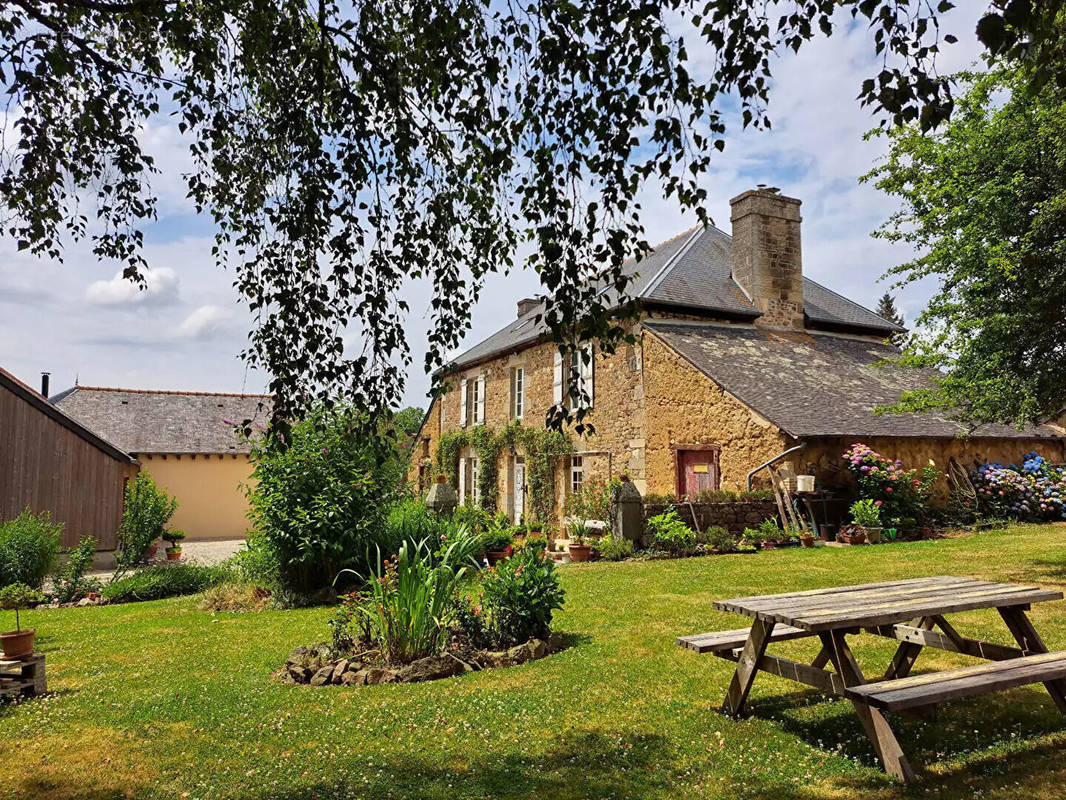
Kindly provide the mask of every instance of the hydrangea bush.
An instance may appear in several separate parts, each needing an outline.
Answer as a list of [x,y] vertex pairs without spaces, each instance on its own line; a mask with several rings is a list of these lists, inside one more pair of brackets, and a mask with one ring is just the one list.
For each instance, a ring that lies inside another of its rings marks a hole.
[[982,464],[971,472],[971,480],[976,490],[979,510],[984,514],[1031,520],[1051,520],[1066,519],[1066,470],[1053,466],[1035,452],[1026,453],[1021,466],[1013,464],[1005,466],[998,462]]
[[920,520],[928,514],[928,504],[934,493],[934,487],[941,474],[932,462],[921,468],[905,469],[901,460],[891,460],[862,443],[856,443],[842,455],[846,467],[857,480],[859,499],[878,500],[882,519],[892,526],[900,526],[904,520]]

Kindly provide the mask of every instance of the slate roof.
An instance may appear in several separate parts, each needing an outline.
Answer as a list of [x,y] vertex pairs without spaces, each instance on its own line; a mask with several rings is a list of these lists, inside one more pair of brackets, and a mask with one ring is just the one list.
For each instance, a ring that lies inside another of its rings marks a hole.
[[[643,260],[626,262],[623,271],[634,278],[628,290],[630,297],[650,306],[673,308],[683,313],[703,313],[730,319],[755,319],[761,314],[749,301],[731,276],[731,255],[732,237],[714,226],[699,227],[685,232],[659,245]],[[803,283],[805,313],[808,325],[886,336],[904,329],[804,276]],[[543,312],[543,304],[539,304],[525,314],[453,359],[449,366],[460,367],[531,344],[546,334],[546,325],[537,322],[535,317]]]
[[125,463],[135,463],[135,459],[129,454],[50,403],[45,397],[4,369],[0,367],[0,386],[34,407],[60,425],[117,461]]
[[899,351],[889,345],[840,335],[765,331],[752,326],[654,321],[646,321],[644,326],[727,392],[795,438],[829,436],[954,437],[960,433],[979,438],[1056,438],[1055,432],[1043,426],[1022,430],[1006,425],[985,425],[970,434],[965,425],[935,414],[873,414],[874,407],[895,403],[901,392],[926,386],[931,373],[874,365]]
[[[131,453],[203,454],[248,453],[251,445],[234,431],[233,425],[249,418],[264,426],[270,415],[270,395],[120,389],[116,388],[76,386],[53,397],[53,404],[67,414]],[[259,403],[264,403],[264,409],[258,410]]]

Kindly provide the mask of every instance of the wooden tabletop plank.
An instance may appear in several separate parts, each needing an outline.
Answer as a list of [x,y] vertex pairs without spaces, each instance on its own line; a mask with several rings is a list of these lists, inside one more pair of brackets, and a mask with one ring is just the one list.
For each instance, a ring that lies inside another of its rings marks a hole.
[[931,614],[941,614],[974,609],[1016,606],[1062,599],[1062,592],[1029,585],[1010,584],[951,576],[935,576],[926,578],[858,585],[718,601],[713,605],[716,609],[800,628],[813,632],[848,627],[892,624]]

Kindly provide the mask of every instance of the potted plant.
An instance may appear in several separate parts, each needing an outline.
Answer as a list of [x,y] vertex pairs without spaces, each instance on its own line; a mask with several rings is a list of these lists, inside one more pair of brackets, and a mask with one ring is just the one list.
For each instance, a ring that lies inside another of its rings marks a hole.
[[21,630],[19,611],[34,607],[46,600],[41,592],[23,583],[14,583],[0,590],[0,609],[15,610],[16,630],[0,634],[0,647],[6,658],[18,658],[33,653],[36,629]]
[[880,502],[869,499],[863,499],[851,504],[850,511],[853,521],[859,530],[870,543],[880,543],[882,536],[882,531],[880,513]]
[[508,529],[497,527],[485,533],[482,541],[490,566],[498,563],[508,558],[512,550],[513,536]]
[[808,530],[805,530],[799,533],[799,540],[803,548],[813,548],[815,539],[812,533]]
[[567,526],[569,538],[568,554],[572,562],[588,562],[591,558],[591,548],[586,541],[587,530],[583,520],[572,520]]
[[186,536],[185,532],[180,530],[172,529],[164,532],[162,538],[169,543],[165,550],[167,561],[175,561],[180,560],[182,552],[182,548],[180,543]]

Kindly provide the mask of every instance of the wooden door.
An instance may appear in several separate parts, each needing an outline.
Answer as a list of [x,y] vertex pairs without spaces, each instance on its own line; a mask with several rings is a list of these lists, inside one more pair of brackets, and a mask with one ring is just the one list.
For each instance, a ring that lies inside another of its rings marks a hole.
[[718,452],[715,448],[704,450],[679,450],[677,455],[678,471],[678,490],[679,496],[693,497],[701,491],[719,488]]

